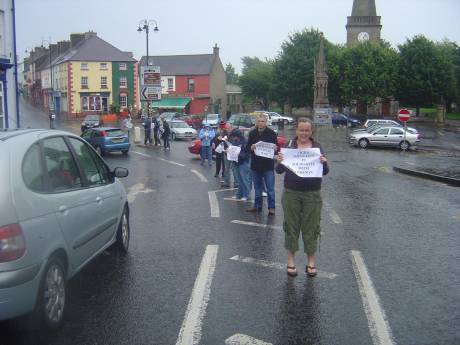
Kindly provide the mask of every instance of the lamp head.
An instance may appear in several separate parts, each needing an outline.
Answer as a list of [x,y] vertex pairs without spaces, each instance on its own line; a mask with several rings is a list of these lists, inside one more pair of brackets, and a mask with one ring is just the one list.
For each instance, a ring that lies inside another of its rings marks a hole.
[[142,32],[142,28],[139,26],[137,30],[138,32]]
[[156,26],[155,25],[154,31],[157,32],[159,31],[158,27]]

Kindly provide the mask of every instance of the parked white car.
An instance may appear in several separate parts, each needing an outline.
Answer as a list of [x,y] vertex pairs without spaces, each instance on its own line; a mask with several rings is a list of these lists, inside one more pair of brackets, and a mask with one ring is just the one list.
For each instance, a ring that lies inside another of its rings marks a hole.
[[278,123],[281,119],[284,123],[285,124],[293,124],[294,122],[294,118],[287,116],[281,115],[275,112],[268,112],[268,114],[271,118],[272,123]]
[[405,139],[404,136],[404,128],[399,126],[390,126],[386,127],[379,127],[369,131],[355,132],[351,132],[349,140],[350,144],[360,146],[361,148],[365,148],[369,146],[390,146],[399,147],[404,150],[406,150],[413,146],[418,144],[420,140],[420,135],[412,133],[406,129]]
[[[386,126],[384,125],[404,127],[403,126],[403,125],[393,120],[385,119],[370,119],[365,122],[365,123],[363,127],[366,129],[371,127],[375,125]],[[418,130],[414,128],[410,127],[407,127],[408,130],[414,134],[418,134]]]
[[192,139],[196,138],[197,134],[197,131],[186,123],[187,122],[181,121],[172,121],[168,124],[170,124],[171,136],[171,140],[182,139]]

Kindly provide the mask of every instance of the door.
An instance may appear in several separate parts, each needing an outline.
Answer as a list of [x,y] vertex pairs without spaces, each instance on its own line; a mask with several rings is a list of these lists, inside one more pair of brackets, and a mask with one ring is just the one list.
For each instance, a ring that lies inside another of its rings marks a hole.
[[404,133],[402,129],[398,128],[392,128],[390,129],[389,138],[389,142],[393,145],[397,145],[404,140]]
[[371,144],[378,145],[383,146],[381,145],[386,145],[388,144],[389,136],[388,137],[389,132],[389,128],[382,128],[377,130],[369,137],[369,139]]
[[108,101],[107,97],[102,97],[102,111],[104,112],[108,112]]

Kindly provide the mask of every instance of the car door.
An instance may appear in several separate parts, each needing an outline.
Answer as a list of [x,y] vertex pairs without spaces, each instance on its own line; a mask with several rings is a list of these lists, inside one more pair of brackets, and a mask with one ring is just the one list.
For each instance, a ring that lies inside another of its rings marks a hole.
[[373,132],[369,139],[370,143],[374,145],[383,146],[387,145],[388,143],[388,138],[389,128],[380,128]]
[[88,130],[84,131],[82,135],[80,136],[92,145],[94,146],[93,139],[93,134],[94,130],[90,129],[86,129]]
[[85,142],[74,137],[69,137],[68,140],[73,150],[74,155],[85,181],[86,190],[91,196],[87,207],[92,208],[89,213],[96,213],[96,217],[92,220],[92,225],[88,231],[75,240],[78,245],[88,241],[88,249],[90,253],[95,253],[108,245],[115,237],[116,231],[118,227],[118,221],[121,215],[123,207],[123,200],[121,191],[110,175],[109,169],[102,159]]
[[391,143],[393,145],[397,145],[404,140],[404,132],[402,129],[392,127],[394,128],[390,128],[389,139],[389,143]]
[[92,254],[91,241],[82,241],[81,238],[88,238],[90,234],[94,231],[95,223],[98,218],[98,213],[95,204],[96,195],[85,187],[85,182],[80,170],[77,165],[70,149],[63,136],[58,136],[43,139],[42,144],[49,195],[49,200],[52,204],[62,233],[66,244],[70,263],[74,270],[81,266]]

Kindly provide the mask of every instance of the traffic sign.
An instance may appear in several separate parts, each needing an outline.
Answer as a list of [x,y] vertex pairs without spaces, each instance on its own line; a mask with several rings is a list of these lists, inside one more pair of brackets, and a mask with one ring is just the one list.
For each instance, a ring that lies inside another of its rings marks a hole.
[[158,66],[151,66],[147,67],[143,66],[142,68],[141,66],[141,85],[150,85],[161,86],[161,82],[160,67]]
[[398,113],[398,119],[403,122],[406,122],[410,120],[411,115],[410,111],[404,108],[402,109],[400,109]]
[[160,100],[161,98],[161,85],[160,87],[156,86],[143,86],[141,89],[141,99],[145,101],[153,101]]

